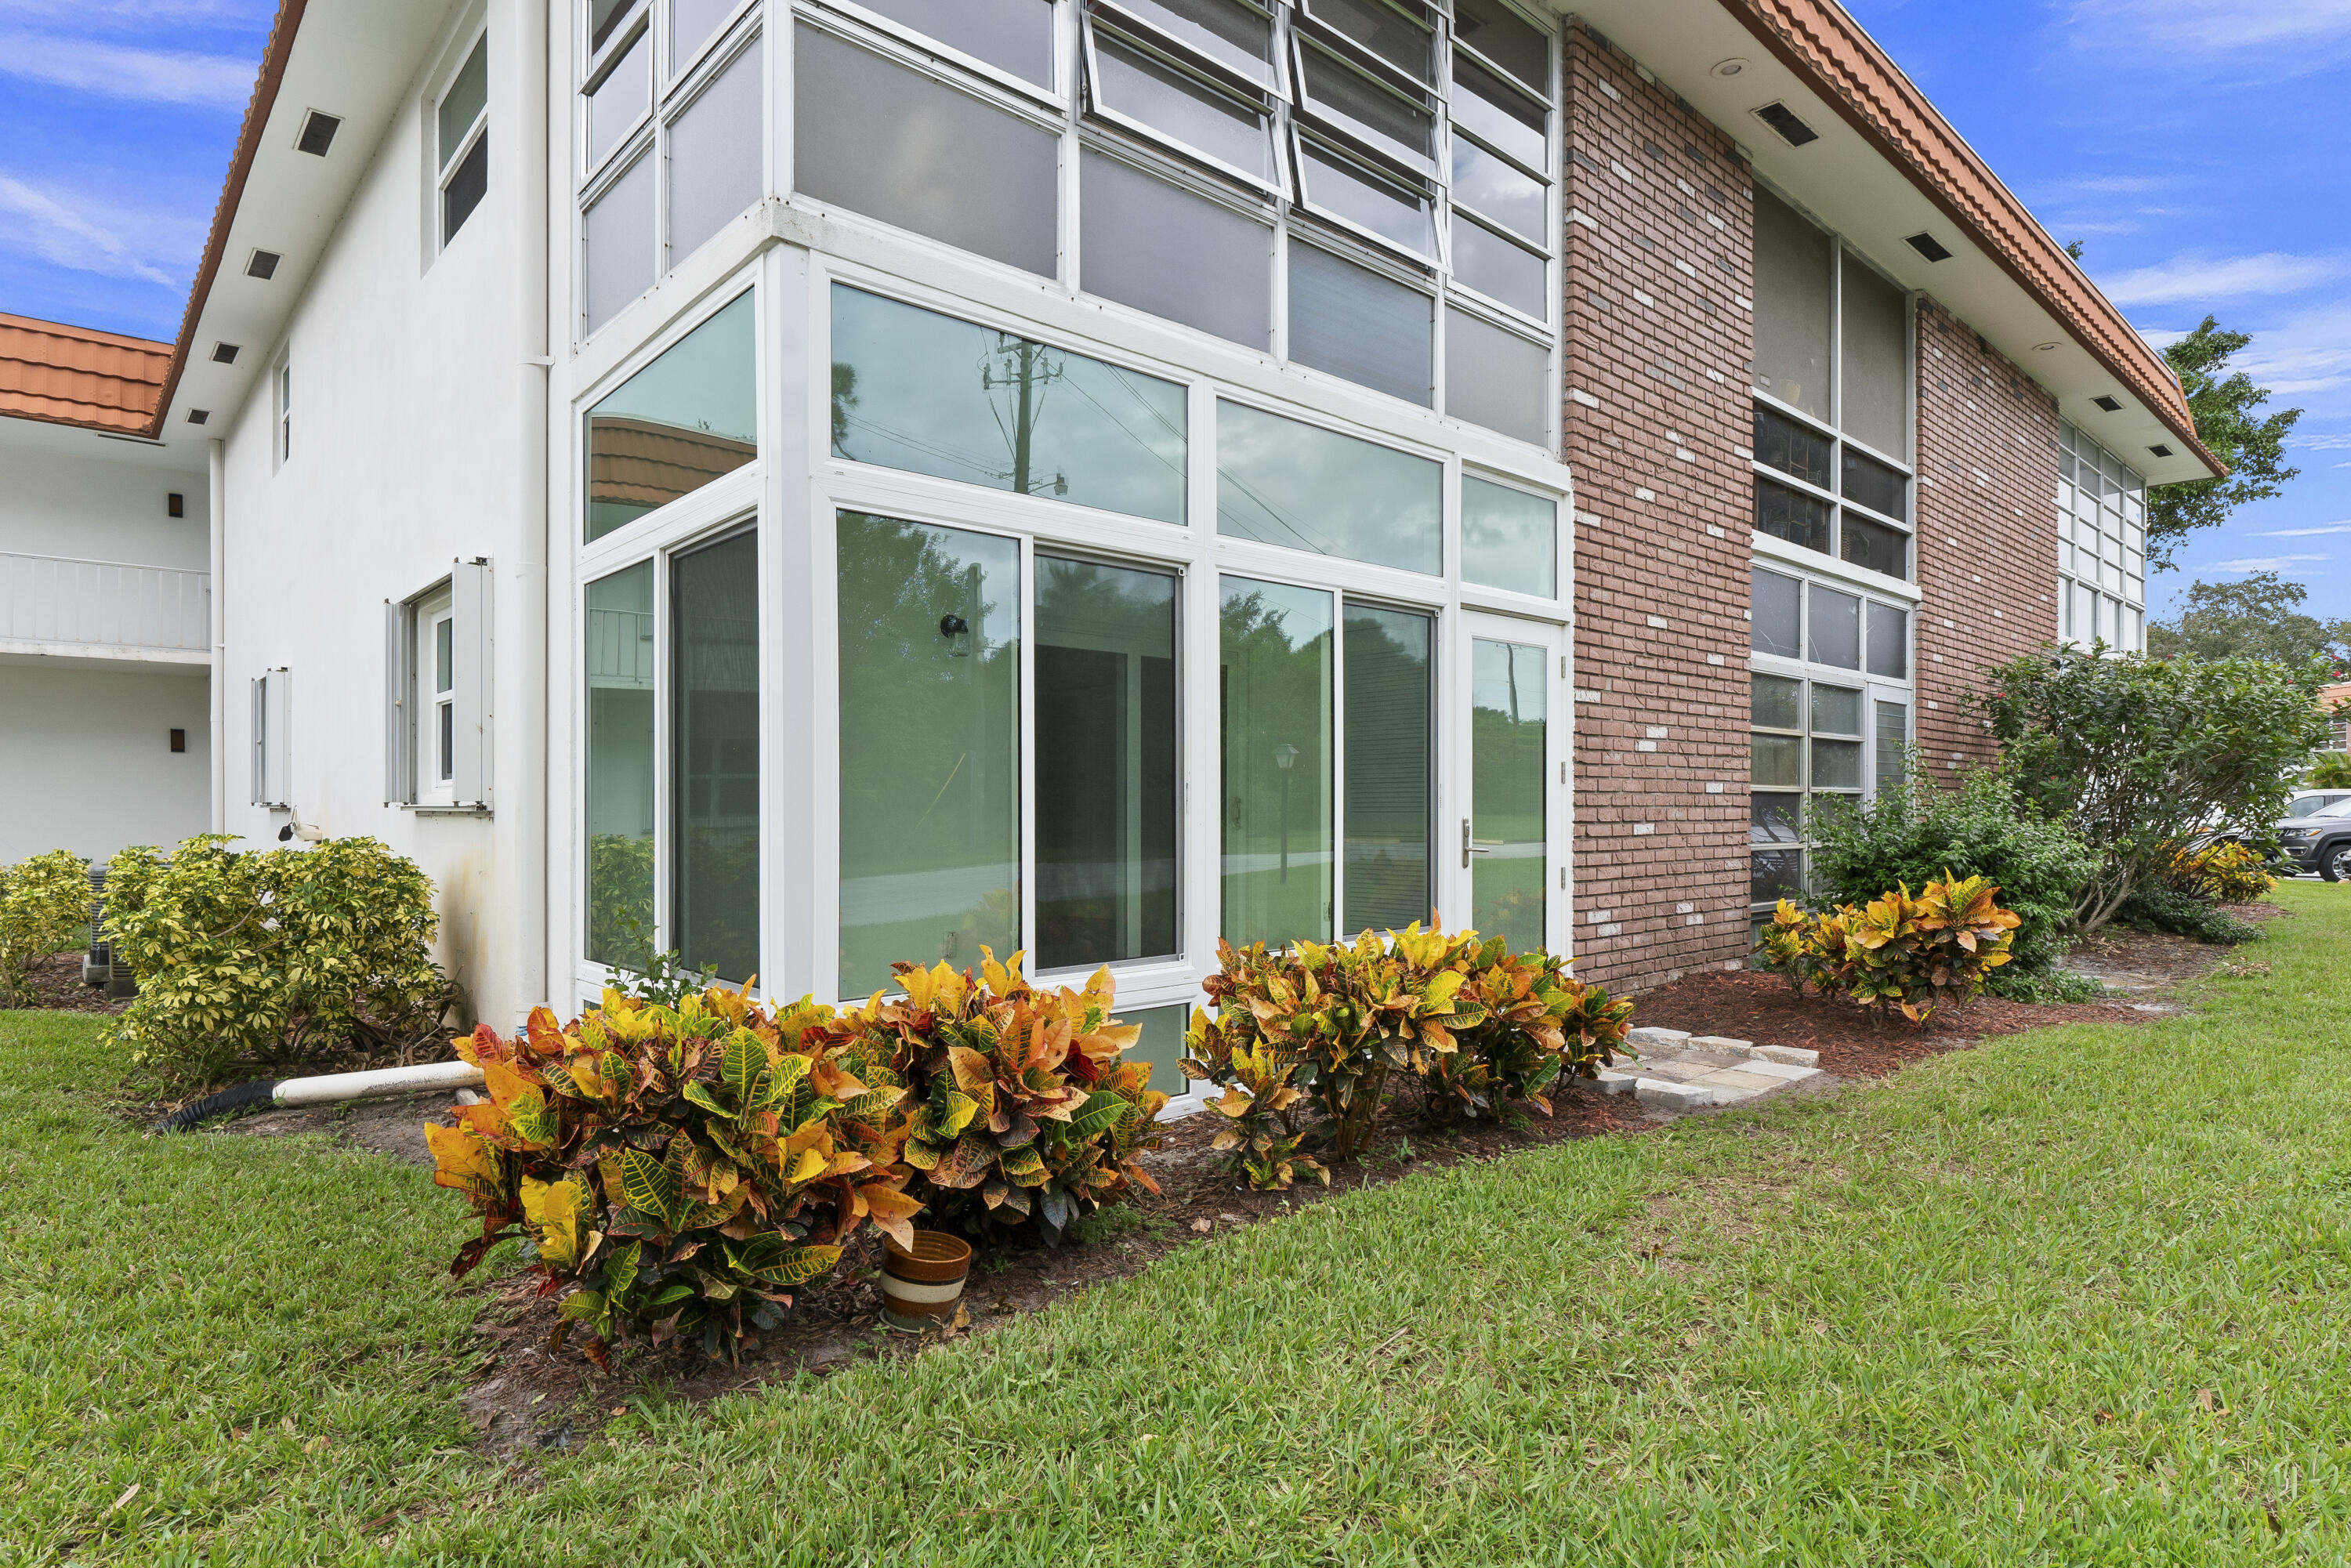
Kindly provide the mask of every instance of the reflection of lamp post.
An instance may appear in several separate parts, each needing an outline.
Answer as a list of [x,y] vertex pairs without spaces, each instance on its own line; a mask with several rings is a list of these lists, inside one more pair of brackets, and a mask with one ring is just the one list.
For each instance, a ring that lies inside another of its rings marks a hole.
[[1299,754],[1299,748],[1283,741],[1273,747],[1272,753],[1281,781],[1280,831],[1280,882],[1285,885],[1288,880],[1289,862],[1288,840],[1290,777],[1292,766]]

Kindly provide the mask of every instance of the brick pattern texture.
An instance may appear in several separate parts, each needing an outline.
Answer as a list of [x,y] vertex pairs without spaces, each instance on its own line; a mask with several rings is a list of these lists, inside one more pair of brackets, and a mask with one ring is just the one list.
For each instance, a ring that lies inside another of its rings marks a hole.
[[1574,23],[1566,37],[1565,457],[1576,474],[1574,952],[1581,976],[1630,990],[1742,962],[1748,948],[1748,680],[1751,416],[1748,391],[1752,343],[1752,185],[1729,139],[1599,36]]
[[1969,706],[1989,668],[2054,640],[2057,634],[2057,539],[2055,516],[2059,420],[2055,402],[2045,391],[1934,299],[1921,298],[1917,309],[1917,581],[1924,595],[1915,643],[1917,702],[1914,735],[1935,774],[1947,778],[1966,763],[1995,760],[1994,744]]

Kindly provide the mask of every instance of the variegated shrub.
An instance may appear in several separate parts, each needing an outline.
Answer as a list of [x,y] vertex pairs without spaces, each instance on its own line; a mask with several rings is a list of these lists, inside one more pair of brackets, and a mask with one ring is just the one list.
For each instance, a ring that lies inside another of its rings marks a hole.
[[1970,1000],[1980,991],[1990,970],[2008,963],[2020,916],[1997,904],[1998,886],[1983,877],[1952,878],[1947,874],[1912,896],[1906,883],[1862,905],[1846,904],[1824,913],[1807,912],[1784,899],[1761,935],[1765,966],[1786,975],[1794,988],[1837,993],[1874,1009],[1900,1010],[1913,1024],[1923,1024],[1943,1007]]
[[1569,976],[1565,961],[1540,953],[1511,955],[1503,941],[1414,925],[1384,938],[1366,931],[1352,944],[1301,943],[1282,953],[1220,945],[1220,971],[1205,982],[1217,1014],[1196,1009],[1187,1036],[1186,1072],[1225,1089],[1211,1107],[1228,1120],[1217,1141],[1256,1186],[1284,1187],[1301,1168],[1328,1178],[1321,1161],[1299,1152],[1311,1142],[1342,1162],[1358,1158],[1385,1105],[1392,1075],[1416,1079],[1431,1110],[1491,1115],[1511,1103],[1550,1113],[1549,1088],[1562,1073],[1593,1077],[1623,1044],[1631,1006]]
[[834,1022],[844,1062],[866,1082],[904,1092],[901,1112],[889,1125],[862,1121],[853,1131],[875,1160],[894,1159],[935,1224],[985,1238],[1024,1228],[1054,1245],[1076,1217],[1139,1187],[1157,1190],[1136,1156],[1159,1142],[1153,1124],[1168,1096],[1148,1089],[1149,1064],[1122,1060],[1140,1031],[1113,1019],[1113,989],[1107,968],[1098,971],[1082,989],[1034,988],[1021,973],[1021,954],[1002,964],[985,947],[980,974],[902,963],[893,966],[904,995],[875,998]]
[[707,1354],[729,1355],[780,1324],[797,1289],[832,1271],[850,1236],[865,1221],[906,1241],[920,1201],[904,1192],[905,1177],[858,1145],[867,1129],[891,1124],[903,1091],[867,1084],[849,1069],[827,1025],[831,1011],[802,1003],[771,1018],[740,994],[715,987],[672,1009],[606,991],[602,1005],[565,1027],[541,1008],[511,1040],[484,1027],[456,1047],[485,1071],[487,1102],[459,1109],[456,1128],[428,1127],[439,1184],[464,1193],[482,1217],[482,1232],[458,1253],[451,1272],[465,1274],[501,1239],[520,1235],[548,1292],[576,1286],[561,1303],[557,1346],[575,1326],[588,1333],[587,1354],[603,1364],[609,1344],[635,1331],[654,1343],[697,1336]]

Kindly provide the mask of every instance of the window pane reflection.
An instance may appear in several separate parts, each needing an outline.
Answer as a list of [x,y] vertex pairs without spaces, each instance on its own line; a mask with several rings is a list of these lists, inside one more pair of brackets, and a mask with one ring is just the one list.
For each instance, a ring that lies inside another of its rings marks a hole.
[[590,168],[601,163],[630,129],[643,116],[650,103],[652,49],[649,32],[640,32],[611,71],[588,93],[587,139]]
[[1081,152],[1082,285],[1087,291],[1260,350],[1270,347],[1271,226],[1088,148]]
[[1332,598],[1328,592],[1228,577],[1222,583],[1220,654],[1222,800],[1221,935],[1238,946],[1259,941],[1280,947],[1301,938],[1328,941],[1332,925]]
[[841,457],[1178,524],[1185,519],[1186,391],[1175,383],[836,284],[832,291],[831,448]]
[[1036,562],[1036,670],[1037,968],[1087,966],[1176,952],[1176,579],[1172,575],[1040,556]]
[[1436,462],[1236,403],[1218,402],[1218,524],[1221,534],[1434,575],[1441,571],[1441,467]]
[[587,882],[587,956],[591,962],[642,971],[649,965],[654,939],[655,811],[653,566],[649,560],[590,584],[586,591],[587,764],[585,783]]
[[1019,548],[1011,539],[843,511],[837,518],[840,726],[840,995],[848,998],[893,986],[893,961],[977,967],[983,944],[1006,957],[1019,946]]
[[1504,936],[1513,950],[1541,947],[1545,940],[1546,868],[1545,807],[1548,657],[1543,648],[1477,639],[1472,641],[1472,925],[1483,936]]
[[586,538],[591,541],[751,462],[757,456],[757,397],[754,295],[746,291],[593,407],[587,417],[588,477]]
[[1429,844],[1433,744],[1432,619],[1426,615],[1350,603],[1345,609],[1345,878],[1342,907],[1347,932],[1394,930],[1430,919],[1433,898]]
[[1753,612],[1751,644],[1752,651],[1792,659],[1801,657],[1802,582],[1791,577],[1757,569],[1751,573]]
[[1466,475],[1462,481],[1462,574],[1465,581],[1550,598],[1556,593],[1555,558],[1558,506],[1552,499]]
[[1809,611],[1807,632],[1807,656],[1812,662],[1853,670],[1861,668],[1859,616],[1860,600],[1855,596],[1829,590],[1816,583],[1808,585]]
[[759,949],[760,812],[758,550],[756,534],[747,532],[675,559],[671,572],[674,640],[674,782],[677,830],[673,906],[676,927],[674,944],[685,965],[741,985],[758,973]]

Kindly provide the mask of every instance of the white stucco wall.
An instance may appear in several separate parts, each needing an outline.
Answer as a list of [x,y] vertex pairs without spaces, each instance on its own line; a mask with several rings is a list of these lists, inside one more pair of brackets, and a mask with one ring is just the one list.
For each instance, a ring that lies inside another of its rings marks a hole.
[[[197,570],[207,570],[207,480],[200,444],[182,442],[186,450],[159,449],[84,430],[13,418],[0,419],[0,551]],[[166,515],[168,493],[182,494],[185,516],[176,519]]]
[[[117,668],[51,659],[0,658],[0,864],[59,847],[99,860],[131,843],[171,844],[207,828],[208,684],[204,671],[157,665]],[[173,727],[185,730],[185,752],[171,753],[168,736]]]
[[[479,1019],[511,1029],[541,997],[544,521],[534,482],[543,458],[536,296],[539,240],[515,150],[533,144],[517,108],[525,96],[513,27],[519,7],[502,0],[489,7],[492,83],[490,193],[447,249],[428,258],[427,99],[471,42],[481,16],[445,29],[388,129],[279,342],[268,345],[247,402],[213,423],[225,439],[223,469],[223,828],[269,843],[289,814],[250,804],[250,680],[278,665],[291,671],[290,798],[295,815],[337,837],[371,835],[415,860],[437,884],[444,929],[439,958],[468,991]],[[385,693],[384,608],[444,580],[458,557],[493,560],[492,758],[495,810],[487,816],[424,814],[384,803]],[[293,451],[283,464],[276,456],[274,368],[283,355],[292,367]]]

